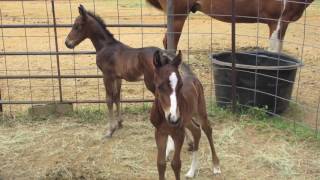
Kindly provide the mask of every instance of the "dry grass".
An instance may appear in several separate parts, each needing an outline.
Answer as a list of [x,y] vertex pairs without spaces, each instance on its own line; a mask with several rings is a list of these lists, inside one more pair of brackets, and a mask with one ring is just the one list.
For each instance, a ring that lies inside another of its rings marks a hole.
[[[148,119],[148,108],[133,109],[124,114],[125,123],[124,128],[114,134],[114,138],[103,142],[101,138],[105,128],[103,117],[98,117],[96,121],[84,121],[77,115],[66,117],[54,118],[50,120],[13,123],[10,127],[2,124],[0,132],[0,177],[22,179],[133,179],[157,179],[156,160],[156,148],[154,140],[154,130]],[[319,141],[310,140],[301,140],[290,133],[267,126],[262,130],[259,122],[250,122],[250,120],[232,121],[232,115],[215,113],[211,119],[214,124],[214,135],[216,148],[221,161],[223,174],[217,179],[315,179],[320,177],[320,162]],[[200,168],[196,179],[213,179],[209,146],[203,134],[200,149]],[[186,173],[191,162],[191,154],[183,147],[182,159],[183,163],[182,173]],[[168,163],[167,172],[168,179],[173,179],[173,173]]]

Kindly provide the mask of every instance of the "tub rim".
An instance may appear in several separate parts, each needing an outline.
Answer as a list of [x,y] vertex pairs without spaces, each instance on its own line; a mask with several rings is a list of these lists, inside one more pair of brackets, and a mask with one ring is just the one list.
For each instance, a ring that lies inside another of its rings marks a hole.
[[[241,54],[259,56],[268,56],[265,54],[271,54],[278,55],[284,57],[288,59],[295,60],[291,62],[295,64],[292,65],[280,66],[262,66],[250,65],[240,64],[236,63],[235,66],[237,68],[243,69],[260,70],[292,70],[300,68],[298,67],[303,67],[304,65],[301,61],[297,60],[297,59],[283,53],[275,53],[267,51],[257,50],[259,51],[240,51],[235,53],[237,54]],[[232,67],[232,63],[230,62],[224,62],[216,59],[217,56],[220,56],[226,54],[231,54],[231,52],[230,51],[227,51],[223,52],[215,54],[211,54],[210,57],[211,60],[213,65],[218,65],[223,66]]]

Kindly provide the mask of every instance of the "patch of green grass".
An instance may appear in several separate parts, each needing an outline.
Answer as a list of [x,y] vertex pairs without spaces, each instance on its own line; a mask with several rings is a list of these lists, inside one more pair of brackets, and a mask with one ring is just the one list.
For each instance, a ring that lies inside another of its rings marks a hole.
[[[79,122],[83,123],[87,122],[88,123],[95,123],[104,122],[106,121],[108,117],[108,113],[106,109],[104,108],[100,108],[97,106],[92,106],[90,107],[78,108],[67,116],[75,118],[79,120]],[[140,105],[135,104],[133,105],[124,105],[122,108],[122,114],[130,114],[137,115],[145,113],[149,114],[151,106],[151,103],[144,103]],[[114,114],[115,116],[115,111]]]
[[298,103],[290,103],[288,108],[284,114],[281,116],[289,118],[294,121],[297,121],[302,122],[304,119],[307,112],[307,110],[303,109],[303,107],[302,106],[297,104]]
[[0,126],[12,127],[13,126],[17,123],[25,123],[45,121],[47,120],[54,119],[57,117],[53,115],[51,115],[46,117],[32,116],[27,113],[29,112],[18,112],[20,113],[10,114],[4,113],[0,113]]
[[257,130],[264,131],[268,131],[273,130],[269,128],[274,128],[283,131],[292,135],[298,139],[311,140],[315,140],[320,142],[320,134],[315,132],[315,130],[308,127],[301,122],[288,121],[278,116],[270,116],[267,112],[265,108],[259,108],[255,107],[243,109],[238,108],[237,114],[233,114],[229,108],[220,108],[215,103],[211,103],[208,108],[208,114],[210,117],[214,117],[214,120],[218,120],[224,121],[228,119],[236,119],[245,125],[253,125]]
[[[316,134],[315,130],[311,129],[301,122],[287,121],[280,117],[275,116],[271,116],[266,113],[266,109],[253,107],[245,109],[239,109],[237,113],[233,114],[229,108],[222,108],[217,106],[214,102],[210,102],[207,109],[208,115],[213,121],[222,122],[229,120],[233,120],[240,121],[244,125],[252,125],[258,130],[262,132],[267,131],[272,131],[272,127],[273,128],[283,131],[292,135],[299,139],[303,139],[316,140],[320,142],[320,133]],[[71,113],[66,116],[68,116],[79,120],[80,123],[96,123],[105,122],[107,119],[107,110],[104,108],[98,108],[98,106],[90,106],[92,107],[79,108],[75,110]],[[0,114],[0,126],[12,126],[16,123],[29,123],[35,121],[47,121],[51,119],[55,119],[55,116],[51,116],[44,118],[34,117],[30,116],[27,112],[22,112],[14,115]],[[142,104],[124,105],[122,108],[122,114],[131,114],[136,115],[145,114],[149,115],[152,103],[144,103]]]
[[224,108],[217,106],[215,102],[210,102],[207,108],[207,112],[209,117],[212,117],[214,121],[218,121],[219,122],[223,121],[227,119],[234,119],[235,115],[231,112],[230,108]]
[[153,103],[143,103],[142,105],[138,104],[140,105],[135,104],[133,105],[127,105],[123,107],[123,113],[136,114],[148,113],[149,115],[150,111],[151,108],[152,104]]
[[320,135],[316,134],[315,130],[311,129],[301,122],[288,121],[278,116],[271,116],[266,113],[266,109],[262,109],[254,107],[253,108],[249,108],[244,114],[248,115],[250,120],[251,121],[244,121],[245,123],[254,124],[259,129],[266,129],[269,127],[275,128],[291,134],[295,136],[296,138],[301,139],[307,139],[316,140],[320,141]]
[[78,119],[78,121],[83,123],[84,122],[92,123],[96,123],[104,121],[106,118],[106,111],[101,109],[97,107],[87,107],[85,108],[78,108],[68,115],[69,116]]

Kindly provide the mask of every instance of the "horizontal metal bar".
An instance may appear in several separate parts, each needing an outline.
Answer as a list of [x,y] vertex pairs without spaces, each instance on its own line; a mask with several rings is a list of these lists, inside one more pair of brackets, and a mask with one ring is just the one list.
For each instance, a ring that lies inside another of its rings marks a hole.
[[[2,24],[1,26],[0,24],[0,28],[53,28],[54,26],[54,24]],[[106,27],[130,27],[137,28],[141,27],[148,28],[166,28],[167,25],[165,24],[107,24]],[[59,28],[69,28],[73,26],[72,24],[57,24],[56,27]]]
[[45,51],[41,52],[0,52],[0,56],[12,56],[29,55],[85,55],[96,54],[96,52],[94,51],[61,51],[57,52],[51,51]]
[[104,76],[100,75],[61,75],[60,77],[57,75],[25,75],[14,75],[10,76],[0,76],[0,79],[57,79],[59,78],[64,79],[73,78],[71,79],[78,78],[101,78]]
[[[107,103],[107,101],[105,100],[77,100],[79,101],[71,100],[65,100],[61,102],[59,101],[12,101],[0,100],[0,104],[50,104],[67,103],[74,103],[78,104],[89,103]],[[124,100],[120,100],[121,103],[139,103],[148,102],[152,102],[155,100],[149,99],[135,99],[129,100],[131,99],[126,99]]]

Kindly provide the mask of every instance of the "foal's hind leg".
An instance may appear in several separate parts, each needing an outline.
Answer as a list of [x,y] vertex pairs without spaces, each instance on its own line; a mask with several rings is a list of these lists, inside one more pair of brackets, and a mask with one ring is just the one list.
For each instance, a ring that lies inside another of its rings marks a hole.
[[192,163],[189,170],[185,176],[189,178],[195,177],[194,176],[196,171],[198,167],[198,157],[197,153],[198,153],[199,144],[201,136],[201,130],[199,125],[192,120],[193,121],[189,121],[191,122],[187,124],[186,128],[192,133],[193,139],[193,148]]
[[116,108],[118,128],[122,128],[122,123],[123,121],[121,116],[120,105],[121,91],[121,87],[122,81],[121,79],[117,79],[115,82],[115,92],[116,92],[114,101],[116,104]]
[[221,172],[219,162],[218,156],[217,156],[213,142],[212,133],[212,129],[208,120],[207,117],[206,113],[201,115],[200,116],[200,121],[202,130],[203,130],[206,135],[208,139],[211,150],[212,155],[213,167],[213,173],[216,174],[220,174]]

